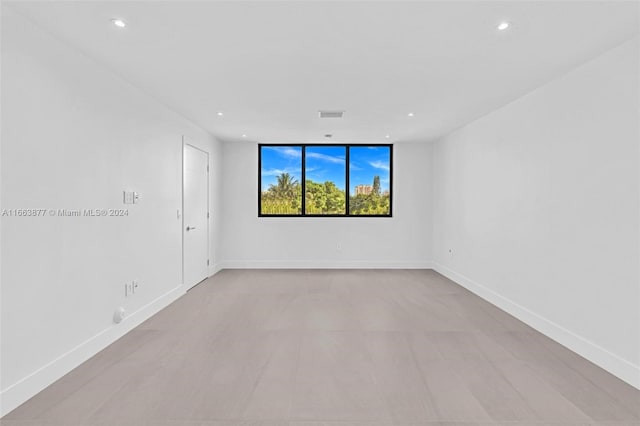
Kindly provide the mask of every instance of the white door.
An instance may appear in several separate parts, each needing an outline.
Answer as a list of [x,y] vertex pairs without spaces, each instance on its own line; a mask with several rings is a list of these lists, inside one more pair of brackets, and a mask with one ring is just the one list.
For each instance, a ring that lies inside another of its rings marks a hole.
[[187,289],[192,287],[208,277],[208,252],[209,248],[208,229],[208,184],[209,180],[208,161],[208,153],[188,144],[184,144],[183,177],[183,279]]

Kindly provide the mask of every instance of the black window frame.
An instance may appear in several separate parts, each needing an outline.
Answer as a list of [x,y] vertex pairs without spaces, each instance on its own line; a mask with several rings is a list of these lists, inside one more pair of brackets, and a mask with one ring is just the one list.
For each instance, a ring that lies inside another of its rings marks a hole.
[[[393,144],[341,144],[337,143],[325,144],[321,143],[299,144],[290,144],[262,143],[258,145],[258,217],[275,218],[304,218],[308,217],[323,218],[393,218]],[[351,147],[389,147],[389,213],[384,215],[361,214],[357,215],[349,213],[350,195],[350,151]],[[306,202],[306,147],[325,147],[327,146],[340,147],[345,147],[345,214],[305,214]],[[301,148],[301,214],[263,214],[261,210],[262,184],[262,147],[297,147]]]

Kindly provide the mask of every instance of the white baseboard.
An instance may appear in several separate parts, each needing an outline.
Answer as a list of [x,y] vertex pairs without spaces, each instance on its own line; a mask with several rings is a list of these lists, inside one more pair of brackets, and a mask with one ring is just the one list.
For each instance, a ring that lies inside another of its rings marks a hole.
[[3,390],[0,394],[0,417],[10,412],[78,366],[171,303],[184,294],[184,286],[180,285],[149,303],[136,311],[126,316],[120,324],[115,324],[92,337],[29,375],[16,383]]
[[[255,268],[278,269],[322,268],[330,269],[433,269],[554,340],[640,390],[640,367],[612,353],[592,342],[508,299],[469,278],[435,262],[414,262],[392,261],[377,262],[367,261],[224,261],[214,265],[210,270],[211,276],[223,269]],[[101,332],[4,390],[0,394],[0,418],[8,413],[115,341],[184,294],[184,286],[178,286],[129,315],[120,323]]]
[[329,260],[228,260],[220,262],[221,269],[432,269],[432,262],[428,261],[370,261],[348,260],[343,261]]
[[218,263],[214,263],[209,269],[209,277],[212,277],[223,269],[221,265]]
[[522,306],[465,276],[454,271],[436,262],[433,262],[433,269],[494,305],[517,318],[533,328],[595,364],[636,388],[640,389],[640,367],[626,360],[590,341]]

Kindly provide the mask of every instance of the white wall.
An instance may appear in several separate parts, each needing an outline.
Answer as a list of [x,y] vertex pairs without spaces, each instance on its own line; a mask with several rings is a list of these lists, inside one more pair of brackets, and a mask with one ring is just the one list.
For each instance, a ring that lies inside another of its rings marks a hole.
[[[422,268],[431,266],[431,165],[431,146],[427,144],[411,143],[399,143],[394,145],[393,160],[393,218],[277,218],[257,216],[258,196],[257,144],[246,142],[224,142],[223,147],[223,175],[229,177],[224,186],[223,237],[222,243],[224,256],[222,266],[228,268],[275,268],[318,267],[338,268],[343,267],[361,267]],[[337,251],[338,242],[343,247]]]
[[434,146],[434,258],[437,269],[582,355],[636,386],[640,386],[639,165],[638,39],[633,39],[510,104],[443,138]]
[[[212,154],[212,273],[222,267],[430,267],[434,258],[437,269],[637,386],[640,345],[638,127],[638,41],[629,42],[434,144],[397,143],[394,148],[394,218],[257,218],[257,144],[248,142],[218,143],[205,132],[168,110],[102,67],[44,33],[3,6],[2,13],[2,99],[1,208],[130,208],[126,218],[2,218],[0,415],[6,413],[183,293],[180,256],[181,228],[175,212],[181,205],[181,135]],[[141,204],[126,207],[121,200],[123,189],[139,191]],[[132,316],[116,327],[111,321],[115,307],[124,305]],[[134,279],[140,281],[140,291],[133,298],[123,298],[123,284]]]
[[[137,90],[101,66],[41,31],[4,6],[2,12],[2,169],[2,208],[75,209],[129,208],[129,217],[46,217],[30,218],[2,217],[1,364],[2,414],[11,410],[183,293],[181,282],[181,223],[177,218],[177,209],[181,209],[182,136],[186,135],[191,142],[212,153],[212,206],[214,214],[211,249],[217,259],[219,231],[220,183],[220,144],[206,133]],[[140,195],[139,205],[122,205],[122,190],[136,190]],[[139,292],[132,297],[124,299],[124,282],[139,280]],[[130,316],[117,326],[112,321],[114,309],[124,305]]]

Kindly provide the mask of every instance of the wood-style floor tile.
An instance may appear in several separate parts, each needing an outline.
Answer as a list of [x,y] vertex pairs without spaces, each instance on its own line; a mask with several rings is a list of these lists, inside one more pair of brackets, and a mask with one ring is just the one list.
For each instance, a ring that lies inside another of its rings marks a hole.
[[203,283],[0,420],[2,426],[488,426],[640,426],[640,392],[433,271],[417,270],[225,270]]

